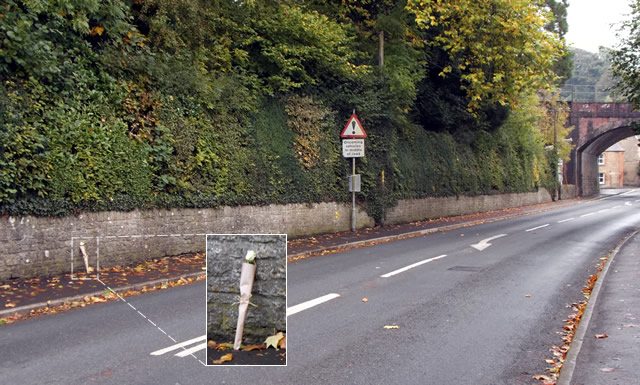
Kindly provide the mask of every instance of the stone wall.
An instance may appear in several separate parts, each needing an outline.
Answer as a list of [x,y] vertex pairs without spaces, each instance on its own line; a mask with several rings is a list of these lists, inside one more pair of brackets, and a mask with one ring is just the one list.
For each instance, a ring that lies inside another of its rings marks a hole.
[[496,210],[505,208],[536,204],[551,201],[551,197],[548,191],[541,188],[538,192],[491,195],[487,195],[472,197],[463,196],[457,197],[437,197],[418,199],[405,200],[398,202],[398,205],[389,212],[386,217],[386,223],[391,224],[416,221],[425,219],[469,214]]
[[[85,270],[79,250],[80,242],[84,242],[91,265],[95,266],[99,255],[100,268],[139,262],[155,257],[205,251],[205,234],[265,234],[287,234],[292,237],[317,233],[345,231],[350,229],[350,204],[333,203],[225,207],[213,209],[152,210],[144,211],[85,213],[81,215],[58,218],[34,217],[0,217],[0,283],[18,277],[25,278],[45,276],[70,272],[72,261],[75,270]],[[550,194],[542,189],[536,193],[510,194],[470,197],[428,198],[402,201],[386,215],[388,224],[501,209],[550,201]],[[359,228],[373,226],[374,221],[359,208],[357,222]],[[566,200],[570,195],[563,194]]]
[[[96,265],[99,256],[100,268],[139,262],[155,257],[205,251],[205,234],[264,233],[274,233],[287,234],[291,237],[316,233],[344,231],[350,229],[351,208],[349,204],[329,203],[226,207],[211,209],[153,210],[143,211],[85,213],[81,215],[58,218],[36,217],[0,217],[0,282],[15,278],[39,277],[70,272],[72,262],[75,270],[84,269],[83,261],[79,251],[80,242],[84,242],[92,266]],[[370,227],[375,223],[364,211],[359,209],[357,220],[359,227]]]
[[256,254],[256,273],[250,302],[256,306],[249,306],[245,323],[243,343],[260,344],[269,336],[279,331],[286,331],[286,235],[208,235],[207,243],[207,339],[219,342],[233,342],[238,316],[239,286],[241,267],[248,250],[254,250]]

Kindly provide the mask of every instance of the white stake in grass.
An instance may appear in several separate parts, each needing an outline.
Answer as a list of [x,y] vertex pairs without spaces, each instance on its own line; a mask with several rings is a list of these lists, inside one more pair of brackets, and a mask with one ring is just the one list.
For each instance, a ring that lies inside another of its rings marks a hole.
[[242,265],[240,280],[240,290],[239,313],[234,344],[234,350],[239,350],[241,345],[245,321],[250,298],[256,270],[255,260],[256,254],[254,250],[249,250]]

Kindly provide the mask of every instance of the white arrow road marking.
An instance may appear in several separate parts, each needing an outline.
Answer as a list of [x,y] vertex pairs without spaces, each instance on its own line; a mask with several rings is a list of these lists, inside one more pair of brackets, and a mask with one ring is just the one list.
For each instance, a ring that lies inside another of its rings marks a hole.
[[[157,356],[165,354],[174,350],[182,348],[185,346],[201,341],[206,340],[206,335],[201,336],[184,342],[173,345],[166,348],[155,351],[149,354]],[[190,353],[189,353],[185,355],[192,354]],[[206,343],[204,345],[206,348]]]
[[307,301],[291,307],[287,308],[287,316],[289,316],[305,310],[318,305],[336,298],[340,297],[340,295],[335,293],[331,293],[315,299]]
[[398,274],[424,264],[437,260],[441,259],[447,256],[448,255],[440,255],[440,256],[428,259],[415,263],[394,271],[382,275],[379,277],[386,278],[387,278]]
[[526,232],[530,232],[538,229],[544,228],[548,226],[549,226],[549,224],[545,224],[545,225],[538,226],[530,229],[525,230]]
[[502,234],[498,235],[481,240],[478,244],[473,244],[470,246],[480,251],[484,250],[492,245],[493,244],[489,243],[491,241],[508,235],[506,234]]

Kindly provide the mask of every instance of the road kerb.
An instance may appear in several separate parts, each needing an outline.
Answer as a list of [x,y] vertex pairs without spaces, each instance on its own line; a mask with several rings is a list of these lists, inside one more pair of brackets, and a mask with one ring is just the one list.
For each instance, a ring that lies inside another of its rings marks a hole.
[[[66,303],[70,303],[76,301],[81,301],[84,297],[88,296],[90,297],[104,294],[104,290],[99,290],[93,292],[51,300],[47,302],[41,302],[14,308],[8,309],[0,310],[0,318],[9,317],[17,313],[20,314],[27,314],[32,310],[63,305]],[[129,290],[139,290],[146,286],[148,288],[179,281],[180,279],[195,278],[200,276],[204,276],[204,272],[194,272],[192,273],[184,274],[177,277],[165,278],[112,288],[114,292],[118,293],[125,292]]]
[[288,259],[308,255],[315,255],[327,251],[331,251],[343,248],[350,248],[370,244],[376,244],[388,241],[398,240],[445,231],[453,230],[485,223],[491,223],[503,220],[506,220],[518,217],[538,214],[555,209],[589,201],[578,201],[574,198],[575,201],[560,207],[547,208],[524,213],[510,214],[493,218],[474,220],[466,222],[462,222],[455,224],[420,230],[387,236],[356,241],[347,243],[308,250],[288,255]]

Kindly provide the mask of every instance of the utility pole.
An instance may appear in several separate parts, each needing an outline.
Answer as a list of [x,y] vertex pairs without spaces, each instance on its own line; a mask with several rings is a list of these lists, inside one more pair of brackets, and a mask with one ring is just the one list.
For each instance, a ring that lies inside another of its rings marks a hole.
[[558,184],[556,194],[557,200],[562,200],[561,195],[562,183],[559,179],[559,174],[558,169],[559,165],[559,154],[557,146],[558,146],[557,133],[558,110],[557,107],[554,107],[554,141],[555,163],[555,178]]
[[378,65],[381,73],[384,65],[384,33],[383,31],[379,31],[379,46]]

